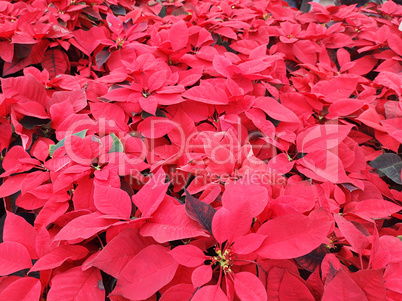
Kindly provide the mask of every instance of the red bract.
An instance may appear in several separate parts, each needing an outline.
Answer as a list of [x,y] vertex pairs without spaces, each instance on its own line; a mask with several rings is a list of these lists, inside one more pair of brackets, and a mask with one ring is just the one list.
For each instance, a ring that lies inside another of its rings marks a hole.
[[401,152],[402,132],[402,48],[400,44],[402,6],[391,1],[355,6],[326,6],[313,2],[311,12],[304,13],[279,0],[237,1],[206,0],[198,1],[55,1],[0,2],[0,56],[1,82],[0,105],[0,193],[3,222],[0,249],[0,300],[201,300],[401,300],[402,234]]

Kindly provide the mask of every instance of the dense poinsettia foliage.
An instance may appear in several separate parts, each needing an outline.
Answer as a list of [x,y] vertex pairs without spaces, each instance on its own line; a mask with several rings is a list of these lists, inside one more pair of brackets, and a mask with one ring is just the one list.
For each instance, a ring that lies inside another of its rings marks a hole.
[[311,12],[304,13],[279,0],[132,1],[128,0],[57,1],[37,0],[29,1],[0,1],[0,58],[1,80],[0,109],[0,197],[3,201],[2,238],[0,245],[0,300],[208,300],[402,300],[402,182],[401,178],[402,108],[402,7],[389,0],[382,5],[325,7],[313,2]]

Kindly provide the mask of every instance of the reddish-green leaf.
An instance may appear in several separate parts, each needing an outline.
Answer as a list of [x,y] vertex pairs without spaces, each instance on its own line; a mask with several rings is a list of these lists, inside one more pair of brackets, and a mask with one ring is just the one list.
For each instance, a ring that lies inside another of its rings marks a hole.
[[325,255],[329,253],[329,250],[324,245],[320,245],[320,246],[309,253],[303,256],[295,258],[296,261],[305,269],[311,272],[315,271],[316,268],[320,267]]
[[189,217],[194,220],[198,222],[205,230],[212,234],[212,221],[216,211],[212,206],[199,200],[195,198],[186,191],[186,200],[185,205],[186,211]]
[[42,62],[41,61],[42,68],[46,69],[49,73],[49,78],[52,79],[56,77],[58,75],[66,73],[69,68],[68,58],[66,54],[62,51],[58,49],[54,48],[51,48],[46,51],[44,56]]

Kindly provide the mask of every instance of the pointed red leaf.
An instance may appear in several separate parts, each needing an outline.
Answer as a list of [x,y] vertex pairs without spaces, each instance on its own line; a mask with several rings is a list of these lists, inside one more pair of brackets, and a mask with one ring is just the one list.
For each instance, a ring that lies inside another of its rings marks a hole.
[[233,245],[232,249],[235,253],[240,254],[249,254],[253,252],[259,248],[266,238],[268,236],[255,233],[250,233],[241,237],[237,238]]
[[312,294],[307,287],[302,279],[293,275],[287,271],[284,271],[283,277],[279,289],[279,300],[299,300],[314,301],[315,299]]
[[195,289],[192,284],[187,284],[181,283],[183,284],[178,284],[171,287],[161,296],[160,301],[169,301],[186,300],[190,300],[194,293]]
[[380,123],[381,123],[388,134],[395,139],[400,143],[402,143],[402,118],[391,118],[393,119],[381,120]]
[[207,258],[202,250],[195,246],[191,245],[181,245],[176,247],[171,251],[169,252],[178,263],[185,266],[190,267],[196,267],[204,263],[204,261],[208,259]]
[[389,201],[381,199],[369,199],[361,201],[348,203],[344,208],[344,213],[352,213],[356,215],[364,218],[377,219],[386,218],[390,216],[390,215],[399,211],[402,209],[402,207]]
[[228,78],[231,78],[233,74],[233,72],[231,69],[232,64],[231,61],[223,56],[218,55],[214,57],[213,61],[213,65],[216,71],[217,72],[221,75]]
[[209,282],[212,278],[212,267],[209,265],[202,265],[198,267],[193,271],[191,278],[194,288],[196,288],[200,287]]
[[180,128],[175,122],[166,118],[158,117],[148,117],[138,125],[137,129],[144,137],[149,138],[158,138],[162,137],[167,134],[175,128],[181,129]]
[[0,294],[0,300],[13,300],[24,301],[39,300],[41,296],[41,284],[39,280],[35,278],[29,277],[22,277],[24,278],[19,278],[6,287]]
[[1,184],[0,189],[0,198],[2,198],[13,194],[17,192],[21,189],[21,185],[23,181],[24,181],[28,174],[19,174],[8,178],[8,179]]
[[[241,53],[246,55],[250,55],[253,50],[259,46],[260,46],[256,41],[252,40],[240,40],[230,44],[230,47],[235,50]],[[236,37],[236,35],[232,36],[235,37]]]
[[308,40],[300,40],[298,41],[292,45],[292,50],[296,58],[305,64],[310,64],[315,65],[317,61],[317,52],[316,43],[313,42]]
[[149,77],[148,82],[148,88],[150,92],[156,91],[158,89],[162,87],[166,80],[166,70],[161,70],[156,72],[155,72]]
[[5,41],[0,42],[0,56],[4,61],[9,63],[12,62],[14,54],[14,44],[10,41],[7,40]]
[[24,269],[32,267],[31,258],[27,249],[21,244],[16,242],[4,242],[0,244],[0,276],[5,276]]
[[132,200],[135,205],[140,209],[142,213],[142,217],[150,217],[157,209],[163,200],[167,190],[169,183],[165,183],[166,174],[161,167],[146,184],[136,194],[132,196]]
[[359,254],[362,254],[363,250],[369,245],[369,241],[367,237],[350,222],[345,219],[344,217],[337,214],[334,214],[334,218],[336,223],[337,223],[338,227],[342,234],[345,238],[350,244],[355,252]]
[[100,40],[105,39],[106,37],[103,29],[102,26],[93,26],[87,31],[80,29],[74,31],[73,34],[74,37],[79,44],[78,46],[81,46],[85,54],[90,55],[97,47],[100,43]]
[[331,103],[344,98],[349,98],[356,88],[359,81],[359,77],[352,75],[342,75],[326,81],[320,81],[312,88],[312,92],[323,95],[325,100],[326,101]]
[[349,275],[352,280],[362,289],[366,296],[369,301],[386,300],[386,290],[384,281],[383,276],[384,278],[384,269],[380,269],[378,270],[361,270],[356,272]]
[[65,300],[89,300],[100,301],[105,299],[105,290],[103,285],[101,273],[98,269],[94,268],[84,271],[81,270],[81,266],[77,266],[59,274],[53,277],[51,282],[51,286],[46,299],[50,301]]
[[255,275],[248,272],[242,272],[234,274],[234,285],[235,291],[237,295],[241,301],[250,301],[259,300],[263,301],[267,300],[267,295],[266,290],[260,279]]
[[184,97],[196,101],[209,104],[221,105],[226,104],[229,102],[226,92],[222,89],[214,86],[208,82],[204,80],[205,81],[201,81],[199,86],[195,86],[187,90],[181,95]]
[[277,120],[281,121],[299,123],[299,119],[295,113],[283,105],[273,98],[269,97],[258,97],[254,103],[254,107],[262,110],[271,117]]
[[46,49],[49,43],[49,39],[43,39],[39,41],[41,42],[36,43],[32,48],[30,55],[28,57],[20,59],[14,56],[14,59],[10,62],[5,62],[3,68],[3,72],[2,76],[10,75],[19,71],[31,64],[39,64],[42,60]]
[[334,183],[346,183],[351,181],[346,175],[342,162],[338,156],[332,152],[328,150],[317,150],[307,154],[296,162],[300,165],[296,165],[298,170],[306,176],[313,179],[324,182],[328,181]]
[[330,149],[337,146],[344,140],[351,130],[350,126],[334,124],[326,124],[322,125],[317,125],[307,129],[303,131],[298,135],[296,140],[298,151],[303,153],[307,153],[318,150]]
[[252,222],[252,218],[248,209],[248,207],[244,206],[243,207],[239,206],[239,207],[229,210],[223,207],[218,210],[214,216],[212,222],[212,226],[213,234],[217,241],[221,244],[226,241],[229,244],[233,243],[238,238],[248,233],[250,229]]
[[176,22],[174,22],[173,26],[170,28],[169,33],[169,38],[173,51],[177,51],[187,46],[188,41],[189,37],[189,34],[186,23],[182,20]]
[[94,257],[90,261],[83,264],[83,267],[89,267],[94,266],[118,279],[122,270],[123,270],[129,261],[143,249],[152,243],[152,239],[141,237],[137,229],[126,229],[115,237]]
[[198,290],[196,292],[191,300],[192,301],[202,301],[206,300],[211,301],[228,301],[228,298],[222,290],[219,285],[207,285],[209,286],[205,286]]
[[[28,74],[22,77],[1,78],[2,89],[3,93],[8,97],[13,98],[25,103],[29,101],[36,102],[42,106],[42,110],[40,114],[29,115],[45,119],[49,117],[43,109],[47,104],[48,97],[47,95],[45,86],[35,77],[31,74]],[[32,108],[25,108],[28,113]],[[16,86],[19,89],[15,89]]]
[[336,275],[334,279],[333,278],[325,288],[322,300],[335,301],[366,301],[368,300],[362,289],[341,269]]
[[94,203],[96,208],[101,212],[107,215],[113,216],[120,219],[129,220],[132,208],[132,204],[129,195],[125,191],[118,188],[108,186],[95,183],[94,184]]
[[298,257],[307,254],[325,242],[331,224],[327,219],[327,221],[310,217],[300,214],[289,214],[291,215],[280,216],[267,222],[259,229],[258,234],[269,235],[263,243],[261,247],[256,251],[259,255],[265,258],[276,259],[286,259]]
[[82,240],[89,238],[106,229],[116,222],[116,219],[109,219],[105,218],[102,214],[98,212],[87,214],[76,218],[71,221],[60,230],[54,238],[55,241],[65,240],[70,241],[79,239]]
[[33,226],[31,225],[23,218],[8,211],[6,217],[4,224],[3,239],[4,242],[16,242],[21,244],[26,247],[32,259],[37,259],[36,250],[36,238],[37,234]]
[[250,211],[250,217],[256,217],[264,210],[267,205],[268,201],[268,192],[266,188],[262,186],[254,184],[243,183],[240,181],[236,182],[233,182],[225,186],[225,191],[222,196],[222,203],[225,208],[229,210],[235,209],[236,207],[243,206],[249,207]]
[[181,239],[186,239],[198,236],[208,236],[198,223],[194,221],[186,214],[184,205],[175,205],[171,199],[165,198],[150,220],[142,226],[140,233],[144,236],[150,236],[160,243]]
[[41,257],[38,261],[36,261],[34,265],[29,272],[37,271],[54,269],[62,265],[65,261],[70,260],[78,260],[84,258],[88,254],[88,250],[84,247],[79,245],[60,245],[45,255]]
[[141,251],[133,258],[129,261],[121,273],[116,285],[116,288],[113,290],[112,295],[121,295],[126,298],[131,299],[147,299],[172,280],[178,267],[178,264],[168,252],[165,248],[159,245],[151,245]]

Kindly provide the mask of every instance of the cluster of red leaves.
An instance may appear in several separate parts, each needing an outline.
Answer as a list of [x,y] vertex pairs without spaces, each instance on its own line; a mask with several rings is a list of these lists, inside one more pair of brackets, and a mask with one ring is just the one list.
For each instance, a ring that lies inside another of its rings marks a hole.
[[402,50],[401,35],[402,7],[389,0],[383,5],[324,7],[314,2],[312,11],[304,14],[281,1],[211,0],[138,2],[129,0],[59,1],[36,0],[23,2],[0,1],[0,62],[2,69],[0,104],[1,196],[5,212],[0,257],[0,300],[152,300],[402,300],[402,281],[401,165],[400,148],[402,141]]

